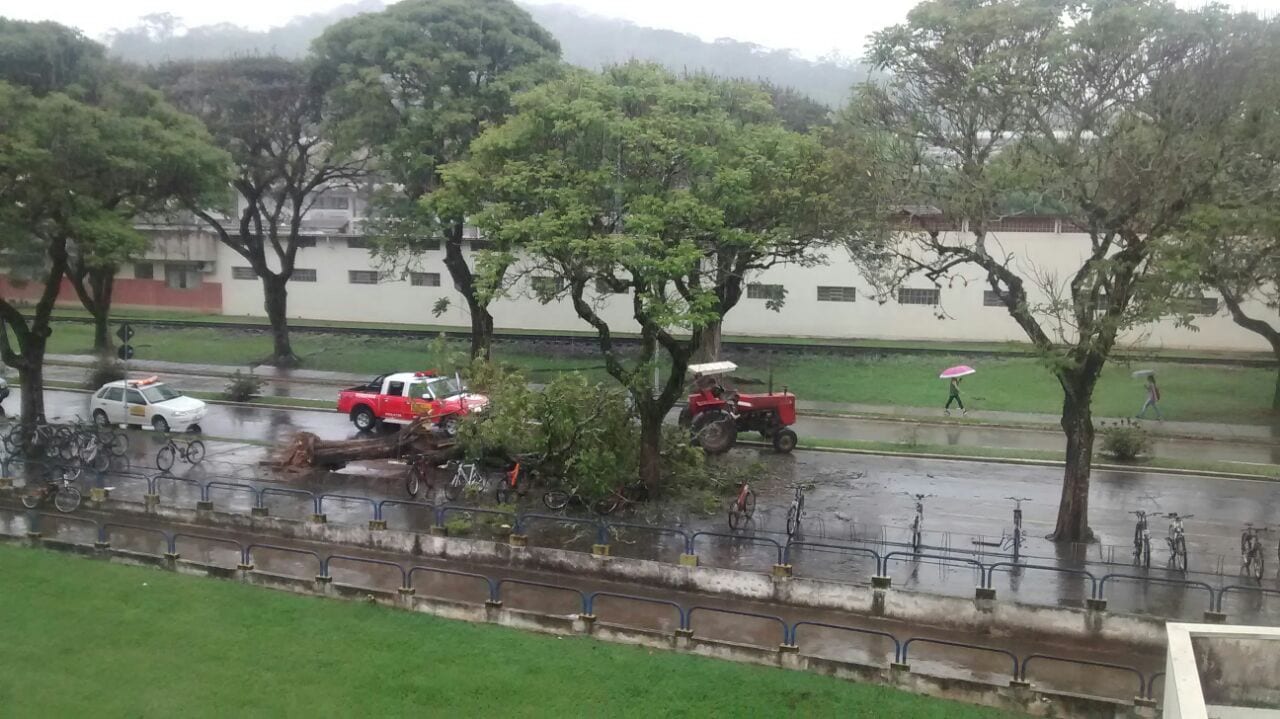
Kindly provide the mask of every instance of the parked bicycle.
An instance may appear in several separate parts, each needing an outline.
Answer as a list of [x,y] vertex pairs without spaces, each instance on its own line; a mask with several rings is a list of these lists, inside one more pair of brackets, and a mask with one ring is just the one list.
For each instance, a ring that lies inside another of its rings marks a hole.
[[414,454],[408,458],[405,479],[406,491],[410,497],[416,498],[420,490],[425,486],[428,494],[430,494],[432,487],[431,479],[434,467],[425,454]]
[[515,458],[506,468],[499,482],[495,493],[497,502],[501,504],[508,504],[527,494],[530,482],[531,465],[536,463],[536,457],[529,455],[523,455]]
[[163,472],[168,472],[173,467],[176,460],[180,458],[184,462],[194,465],[199,464],[205,457],[205,447],[202,441],[198,439],[186,441],[180,443],[174,439],[174,434],[165,434],[166,442],[157,452],[156,461],[157,467]]
[[566,489],[553,489],[546,491],[543,495],[543,504],[552,511],[560,511],[571,505],[589,508],[595,514],[605,516],[611,514],[621,506],[622,500],[619,496],[609,495],[593,500],[583,496],[578,488],[570,488]]
[[800,529],[801,520],[804,507],[805,494],[804,486],[800,484],[791,485],[794,491],[793,499],[788,509],[786,527],[788,537],[794,536]]
[[1151,534],[1148,519],[1161,516],[1161,513],[1150,513],[1143,510],[1136,510],[1128,512],[1138,517],[1135,527],[1134,536],[1133,560],[1134,565],[1149,569],[1151,554]]
[[69,513],[75,511],[81,503],[81,494],[70,479],[64,478],[46,481],[36,489],[23,494],[21,501],[25,508],[34,509],[51,500],[56,508],[63,513]]
[[455,460],[446,465],[454,467],[453,476],[445,486],[445,494],[448,501],[455,501],[466,491],[483,492],[486,483],[486,479],[475,462],[463,462],[459,460]]
[[1171,512],[1166,515],[1170,520],[1168,535],[1166,539],[1170,550],[1169,565],[1176,570],[1185,573],[1188,565],[1188,555],[1183,524],[1183,520],[1191,519],[1194,515],[1180,515]]
[[1006,550],[1012,550],[1013,561],[1018,561],[1025,536],[1022,526],[1023,512],[1020,504],[1025,501],[1031,501],[1031,498],[1007,497],[1005,498],[1015,502],[1013,513],[1013,529],[1011,533],[1002,537],[1002,548]]
[[739,487],[739,491],[730,504],[728,510],[728,521],[730,529],[735,531],[743,527],[753,518],[756,501],[754,493],[747,482],[742,482]]
[[935,496],[931,494],[915,494],[908,492],[903,493],[915,500],[915,515],[911,527],[911,545],[913,552],[919,554],[922,547],[922,538],[924,522],[924,500]]
[[1269,530],[1265,527],[1254,527],[1251,522],[1246,524],[1241,536],[1241,566],[1240,573],[1252,577],[1260,583],[1264,575],[1264,550],[1260,534]]

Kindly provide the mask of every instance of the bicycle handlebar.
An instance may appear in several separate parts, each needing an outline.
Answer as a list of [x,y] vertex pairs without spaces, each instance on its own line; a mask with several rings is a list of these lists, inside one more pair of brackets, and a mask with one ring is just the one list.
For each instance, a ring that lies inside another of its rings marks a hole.
[[1166,515],[1168,517],[1175,520],[1182,519],[1189,519],[1194,517],[1194,515],[1180,515],[1176,513],[1171,512]]
[[1132,510],[1128,513],[1141,517],[1147,516],[1148,517],[1158,517],[1163,515],[1159,512],[1148,512],[1144,510]]
[[1015,497],[1009,496],[1011,497],[1005,497],[1005,499],[1010,500],[1017,502],[1028,501],[1032,501],[1032,498],[1019,497]]

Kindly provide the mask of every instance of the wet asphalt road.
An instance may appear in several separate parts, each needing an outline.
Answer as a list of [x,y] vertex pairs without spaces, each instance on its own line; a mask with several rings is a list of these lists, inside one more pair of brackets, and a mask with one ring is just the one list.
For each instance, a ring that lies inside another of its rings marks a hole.
[[[1052,530],[1060,492],[1061,470],[1051,467],[800,451],[786,457],[767,450],[741,447],[719,461],[746,463],[758,478],[752,481],[759,500],[753,527],[759,537],[785,544],[785,515],[794,481],[809,484],[802,538],[813,544],[858,544],[886,552],[904,549],[914,509],[907,492],[936,495],[926,500],[924,542],[933,554],[997,561],[1002,549],[988,546],[1012,527],[1012,496],[1024,497],[1024,526],[1028,539],[1022,554],[1031,563],[1062,567],[1088,566],[1095,574],[1136,574],[1130,565],[1134,509],[1195,515],[1185,523],[1192,577],[1216,586],[1247,583],[1239,574],[1239,534],[1244,523],[1280,526],[1279,483],[1171,475],[1154,472],[1095,472],[1091,492],[1091,523],[1100,541],[1091,545],[1061,546],[1042,539]],[[335,412],[263,409],[212,405],[203,429],[209,436],[275,441],[302,429],[332,440],[357,436],[348,420]],[[896,586],[969,595],[978,581],[962,561],[938,562],[898,556],[888,564]],[[997,571],[996,589],[1039,602],[1081,604],[1090,592],[1085,579],[1027,568],[1015,574]],[[1204,608],[1203,594],[1170,587],[1143,588],[1124,579],[1109,582],[1107,594],[1116,609],[1153,607],[1166,615],[1198,620]],[[852,552],[802,545],[792,562],[811,575],[864,583],[874,571],[874,562]],[[371,480],[360,466],[313,481],[313,490],[372,496],[405,498],[397,467],[382,467],[392,478]],[[744,543],[704,537],[698,550],[709,564],[768,569],[776,553],[768,541]],[[728,531],[724,517],[689,515],[677,509],[654,509],[641,521],[696,530]],[[45,395],[51,420],[87,415],[87,395],[49,390]],[[237,462],[255,462],[264,450],[212,443],[213,462],[201,472],[216,474],[218,457]],[[1180,575],[1162,570],[1166,558],[1164,525],[1157,519],[1152,524],[1152,576],[1177,579]],[[1258,620],[1280,624],[1280,598],[1256,598]],[[1278,531],[1267,538],[1267,588],[1280,589],[1276,580]],[[671,539],[647,536],[628,540],[654,545],[640,553],[679,553]],[[364,515],[369,509],[357,503],[333,511]],[[151,461],[139,448],[136,463],[146,467]],[[261,474],[250,469],[245,479]]]

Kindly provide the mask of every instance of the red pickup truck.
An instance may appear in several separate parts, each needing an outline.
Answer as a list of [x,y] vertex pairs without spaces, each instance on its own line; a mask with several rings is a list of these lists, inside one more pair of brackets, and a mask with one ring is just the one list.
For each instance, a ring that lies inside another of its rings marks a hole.
[[408,424],[420,417],[429,417],[444,431],[450,435],[455,434],[458,420],[470,412],[481,411],[488,403],[488,398],[482,395],[468,393],[465,386],[457,377],[440,376],[430,372],[401,372],[376,377],[367,384],[339,391],[337,411],[346,413],[359,431],[371,431],[381,423]]

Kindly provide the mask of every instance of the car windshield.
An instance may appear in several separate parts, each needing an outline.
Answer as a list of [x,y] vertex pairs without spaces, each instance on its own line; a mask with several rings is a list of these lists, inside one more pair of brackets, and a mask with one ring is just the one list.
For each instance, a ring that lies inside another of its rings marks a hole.
[[163,384],[159,384],[141,388],[142,393],[149,403],[157,403],[181,397],[181,393]]
[[454,396],[460,394],[462,390],[456,379],[452,377],[442,377],[430,380],[427,386],[433,398],[438,399]]

